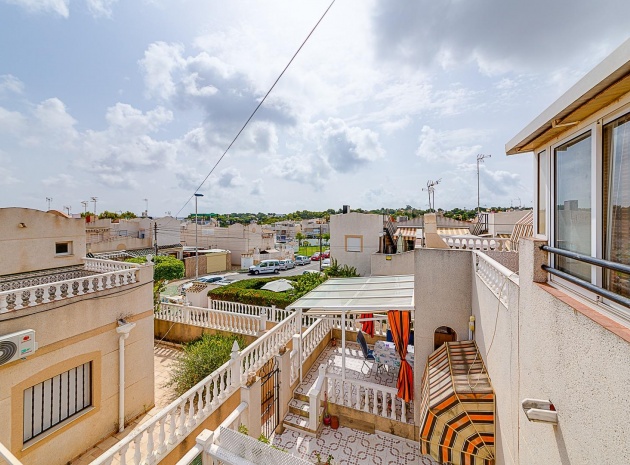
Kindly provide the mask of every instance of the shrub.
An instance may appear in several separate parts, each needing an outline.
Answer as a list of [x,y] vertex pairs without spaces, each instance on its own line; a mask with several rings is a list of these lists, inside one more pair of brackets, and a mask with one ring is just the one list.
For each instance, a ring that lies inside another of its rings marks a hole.
[[179,397],[199,382],[205,378],[221,366],[230,359],[233,342],[237,341],[241,350],[246,346],[245,342],[242,336],[233,335],[227,336],[216,334],[212,335],[203,333],[202,337],[185,345],[182,356],[173,363],[171,371],[171,377],[165,387],[172,387],[174,391],[174,397]]
[[[185,267],[183,261],[171,256],[156,256],[153,258],[154,264],[154,281],[167,280],[175,280],[183,278],[185,273]],[[143,264],[147,262],[145,257],[135,257],[125,260],[128,262]]]
[[347,265],[339,266],[338,261],[332,258],[331,265],[323,272],[329,277],[360,277],[355,267],[351,267]]

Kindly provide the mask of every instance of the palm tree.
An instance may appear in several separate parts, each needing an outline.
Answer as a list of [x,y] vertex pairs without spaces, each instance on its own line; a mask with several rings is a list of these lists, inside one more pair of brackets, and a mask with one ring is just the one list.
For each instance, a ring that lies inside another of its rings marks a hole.
[[298,241],[298,244],[300,248],[301,246],[301,241],[305,238],[303,234],[301,232],[297,232],[299,233],[296,233],[295,237]]

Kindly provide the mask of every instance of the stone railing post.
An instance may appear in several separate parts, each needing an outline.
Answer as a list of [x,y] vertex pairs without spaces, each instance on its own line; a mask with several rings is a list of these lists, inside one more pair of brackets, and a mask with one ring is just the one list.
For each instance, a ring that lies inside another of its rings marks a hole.
[[[292,337],[292,349],[297,350],[299,378],[302,383],[302,366],[303,362],[302,357],[302,351],[300,334],[294,334]],[[298,325],[298,329],[301,329],[301,326]]]
[[261,426],[262,407],[261,406],[261,380],[252,372],[249,376],[246,385],[241,387],[241,402],[246,402],[248,407],[242,416],[242,422],[247,428],[249,436],[256,438],[260,436],[262,431]]
[[203,448],[202,457],[202,465],[213,465],[213,459],[208,453],[210,447],[213,443],[214,439],[214,432],[206,429],[199,434],[196,439],[196,444]]
[[279,321],[277,313],[277,310],[275,305],[272,305],[271,310],[271,315],[269,315],[270,319],[274,322],[278,322]]
[[276,363],[280,371],[279,404],[280,412],[279,417],[284,418],[289,410],[289,403],[292,397],[291,382],[291,363],[290,352],[285,345],[280,350],[278,355],[276,355]]
[[543,283],[547,282],[548,277],[547,272],[540,267],[544,264],[548,264],[548,253],[540,249],[541,246],[547,244],[546,240],[530,238],[521,238],[519,242],[519,274],[522,279],[527,282],[534,282]]
[[268,318],[267,314],[267,310],[263,308],[264,309],[261,309],[259,318],[260,318],[259,322],[260,324],[259,328],[259,332],[262,333],[266,331],[266,327]]
[[241,358],[240,356],[238,342],[235,340],[233,344],[230,361],[231,383],[231,388],[238,388],[241,384]]

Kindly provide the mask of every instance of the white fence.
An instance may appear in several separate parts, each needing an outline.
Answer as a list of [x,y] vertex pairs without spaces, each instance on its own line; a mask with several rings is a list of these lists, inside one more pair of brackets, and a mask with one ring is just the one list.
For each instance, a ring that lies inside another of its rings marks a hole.
[[156,319],[209,328],[240,334],[249,335],[257,335],[266,330],[266,313],[262,312],[257,316],[203,308],[176,304],[161,303],[158,311],[155,312]]
[[474,251],[475,258],[474,263],[475,271],[477,275],[507,308],[509,300],[509,290],[510,282],[519,287],[519,279],[518,275],[485,254],[480,252]]
[[485,238],[481,237],[475,238],[463,238],[446,236],[442,236],[442,238],[450,248],[457,249],[488,250],[505,251],[510,250],[510,245],[511,243],[509,238],[498,238],[494,237],[490,238]]
[[280,322],[289,316],[293,312],[290,310],[280,309],[275,306],[268,307],[218,300],[211,299],[209,302],[209,308],[211,309],[254,316],[259,316],[262,311],[266,312],[269,321]]
[[[347,314],[346,316],[345,327],[346,331],[358,332],[359,329],[361,329],[360,314]],[[378,317],[373,317],[374,327],[374,335],[379,336],[386,337],[387,329],[387,317],[383,317],[379,319]],[[342,322],[341,318],[336,318],[332,320],[333,324],[336,329],[341,329]]]
[[255,372],[277,353],[279,348],[287,344],[294,334],[299,332],[298,314],[294,313],[269,331],[262,337],[239,353],[237,346],[233,349],[231,359],[156,415],[141,425],[134,431],[95,460],[91,465],[110,465],[114,463],[139,465],[156,463],[183,441],[186,436],[214,412],[222,402],[244,384],[250,372]]
[[385,386],[354,379],[343,379],[339,375],[327,374],[328,384],[328,401],[340,405],[347,407],[405,423],[412,419],[414,412],[409,412],[412,416],[408,417],[408,404],[401,399],[396,397],[397,389],[392,387]]

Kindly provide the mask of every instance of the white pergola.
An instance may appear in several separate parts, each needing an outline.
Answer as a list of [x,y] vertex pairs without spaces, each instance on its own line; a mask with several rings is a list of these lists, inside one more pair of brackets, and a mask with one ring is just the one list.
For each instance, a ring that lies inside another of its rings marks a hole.
[[[399,275],[397,276],[378,276],[351,278],[331,278],[290,305],[288,308],[307,315],[326,317],[340,316],[342,331],[342,377],[345,378],[346,359],[345,352],[346,341],[345,332],[346,314],[352,314],[369,313],[386,315],[389,310],[414,311],[414,275]],[[377,317],[373,319],[382,319]]]

